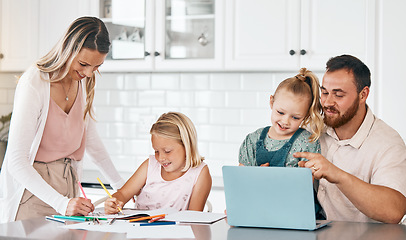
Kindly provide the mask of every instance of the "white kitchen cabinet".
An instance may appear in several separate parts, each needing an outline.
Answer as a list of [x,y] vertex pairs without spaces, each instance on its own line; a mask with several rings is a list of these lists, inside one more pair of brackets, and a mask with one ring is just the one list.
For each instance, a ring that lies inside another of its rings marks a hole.
[[23,71],[34,62],[38,55],[38,34],[39,0],[0,0],[0,10],[1,14],[0,19],[0,71],[11,71],[9,72]]
[[331,57],[346,53],[354,55],[367,63],[373,63],[375,24],[375,1],[367,0],[345,0],[341,1],[329,0],[254,0],[250,1],[240,0],[226,0],[226,21],[225,68],[229,70],[292,70],[296,71],[301,67],[306,67],[312,70],[324,70],[326,61]]
[[207,0],[196,1],[184,0],[111,0],[101,0],[99,8],[101,17],[109,28],[112,45],[111,53],[107,57],[105,62],[99,70],[103,71],[174,71],[219,70],[223,69],[223,8],[223,1]]
[[12,71],[19,72],[24,71],[39,58],[46,54],[56,43],[62,36],[72,21],[78,17],[86,15],[97,15],[97,11],[93,12],[95,0],[73,0],[69,1],[61,0],[1,0],[0,35],[0,71]]

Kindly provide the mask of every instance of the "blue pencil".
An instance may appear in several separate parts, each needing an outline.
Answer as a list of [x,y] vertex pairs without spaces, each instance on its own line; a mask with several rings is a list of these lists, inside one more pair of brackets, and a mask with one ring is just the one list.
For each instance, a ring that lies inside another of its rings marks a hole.
[[149,226],[164,225],[173,225],[177,223],[173,221],[159,221],[159,222],[143,223],[140,224],[140,226]]

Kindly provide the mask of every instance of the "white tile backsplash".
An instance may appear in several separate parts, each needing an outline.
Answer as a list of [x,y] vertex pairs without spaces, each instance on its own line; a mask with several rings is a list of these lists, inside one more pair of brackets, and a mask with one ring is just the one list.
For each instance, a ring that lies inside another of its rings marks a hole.
[[215,91],[218,90],[228,91],[233,90],[240,90],[241,88],[241,75],[239,74],[218,73],[216,74],[211,75],[210,82],[210,89]]
[[110,91],[110,97],[109,99],[110,105],[115,106],[123,106],[127,107],[136,106],[138,105],[137,95],[138,96],[137,92],[133,91],[122,91],[112,90],[114,91]]
[[160,74],[156,74],[152,75],[151,87],[152,89],[171,90],[175,90],[179,89],[180,83],[179,85],[180,79],[180,75],[178,74],[173,74],[167,73],[169,74],[164,74],[158,73]]
[[139,92],[138,97],[139,106],[149,107],[164,106],[165,106],[166,98],[166,96],[165,91],[157,91],[147,90],[149,91],[145,91]]
[[197,73],[188,73],[186,74],[181,74],[180,77],[180,88],[184,90],[208,90],[209,88],[209,74]]
[[247,73],[245,74],[241,74],[242,84],[242,89],[248,91],[269,91],[273,89],[274,89],[274,79],[273,74],[269,73]]
[[224,120],[227,119],[227,124],[230,125],[239,125],[240,123],[240,111],[237,109],[219,108],[215,108],[217,109],[210,109],[210,124],[216,124],[221,125],[222,128],[224,128]]
[[119,90],[122,89],[124,89],[124,76],[126,75],[120,74],[103,73],[99,76],[96,75],[96,89]]
[[226,106],[229,108],[234,108],[238,109],[245,108],[256,108],[257,106],[257,96],[256,92],[255,92],[236,91],[238,92],[227,92],[226,95]]
[[194,94],[193,92],[179,91],[168,91],[166,94],[166,104],[167,106],[182,107],[193,107],[194,105]]
[[[199,73],[104,73],[97,77],[96,89],[94,103],[98,131],[118,170],[125,176],[131,175],[142,162],[147,159],[149,154],[153,154],[149,131],[151,126],[162,113],[169,111],[179,111],[187,115],[194,123],[198,132],[199,150],[201,155],[205,156],[212,175],[217,179],[214,184],[221,184],[221,168],[224,164],[231,165],[237,165],[239,148],[246,135],[260,127],[270,125],[270,118],[269,95],[273,93],[278,83],[284,79],[296,73],[273,73],[269,72],[257,73],[232,72],[228,73]],[[0,78],[0,114],[4,115],[12,109],[15,86],[15,74],[9,74],[1,73]],[[98,168],[89,161],[85,161],[84,169],[90,171]]]
[[225,92],[206,91],[202,91],[200,92],[196,92],[195,97],[196,106],[199,107],[209,107],[207,108],[225,107]]
[[141,90],[150,89],[151,87],[151,75],[149,74],[126,74],[124,78],[125,89],[128,90],[134,90],[138,91]]

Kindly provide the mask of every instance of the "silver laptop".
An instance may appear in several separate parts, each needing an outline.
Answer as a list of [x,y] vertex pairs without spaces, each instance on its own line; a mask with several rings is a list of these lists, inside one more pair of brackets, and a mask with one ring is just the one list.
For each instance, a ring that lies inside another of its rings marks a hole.
[[307,168],[273,167],[254,167],[232,166],[222,166],[228,225],[232,226],[274,228],[309,230],[314,230],[327,225],[331,221],[321,220],[316,223],[314,198],[313,193],[313,183],[311,170]]

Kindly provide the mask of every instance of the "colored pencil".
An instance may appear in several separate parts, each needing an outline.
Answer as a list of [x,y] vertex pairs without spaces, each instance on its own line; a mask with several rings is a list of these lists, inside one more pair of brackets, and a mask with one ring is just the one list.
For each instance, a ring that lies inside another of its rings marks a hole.
[[149,220],[155,218],[164,217],[167,215],[165,214],[161,214],[159,215],[151,216],[138,218],[129,220],[129,222],[134,222],[138,221]]
[[141,223],[140,226],[148,226],[163,225],[173,225],[177,223],[172,221],[164,222],[166,221],[162,221],[158,222],[146,223]]
[[78,184],[82,192],[82,193],[86,200],[88,199],[85,193],[80,181],[78,181]]
[[[110,198],[114,198],[112,196],[108,191],[104,185],[98,177],[97,176],[97,180],[98,180],[100,184],[106,192]],[[117,207],[122,214],[124,214],[122,210],[118,205]]]
[[78,216],[72,216],[56,215],[52,215],[53,218],[66,220],[73,221],[77,221],[82,222],[86,221],[86,218],[85,218]]

